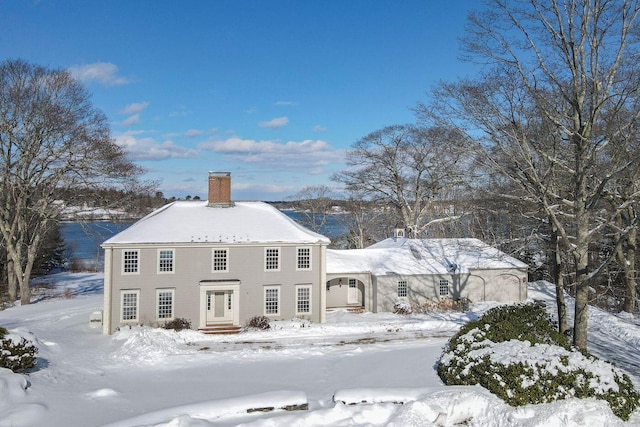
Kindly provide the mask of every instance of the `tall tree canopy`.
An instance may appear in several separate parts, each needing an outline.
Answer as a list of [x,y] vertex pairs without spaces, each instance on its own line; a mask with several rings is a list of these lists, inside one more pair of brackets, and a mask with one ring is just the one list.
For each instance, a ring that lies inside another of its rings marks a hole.
[[440,85],[436,91],[433,104],[418,105],[419,118],[462,128],[476,141],[475,149],[486,165],[512,180],[531,202],[536,203],[556,235],[560,246],[570,255],[576,289],[574,344],[582,349],[587,347],[587,310],[590,285],[611,258],[597,266],[589,262],[590,245],[615,228],[612,257],[619,253],[637,221],[633,207],[638,200],[637,186],[628,186],[624,195],[617,190],[624,183],[637,179],[640,162],[640,152],[637,148],[640,111],[640,56],[637,18],[640,7],[636,0],[490,0],[486,10],[470,15],[464,46],[470,59],[486,63],[486,69],[477,77]]
[[46,233],[56,223],[61,207],[54,196],[56,189],[125,186],[134,185],[142,170],[128,160],[125,152],[111,138],[107,119],[102,112],[93,107],[88,91],[66,71],[49,69],[19,60],[10,60],[0,64],[0,230],[8,260],[10,297],[16,298],[15,283],[19,283],[22,305],[30,302],[29,282],[36,255]]
[[439,127],[422,127],[411,125],[393,125],[374,132],[355,142],[347,153],[346,163],[350,167],[331,178],[342,184],[350,194],[357,194],[370,200],[392,205],[395,209],[397,225],[405,228],[411,237],[423,237],[427,229],[434,224],[460,217],[439,209],[451,194],[452,190],[461,184],[466,174],[463,165],[464,153],[459,148],[464,135],[451,128]]

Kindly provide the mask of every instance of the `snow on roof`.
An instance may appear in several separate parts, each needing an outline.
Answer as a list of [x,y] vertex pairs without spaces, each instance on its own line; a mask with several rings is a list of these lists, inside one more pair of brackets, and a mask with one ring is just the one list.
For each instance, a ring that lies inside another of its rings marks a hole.
[[128,228],[104,242],[103,245],[156,243],[184,243],[197,242],[248,243],[330,243],[328,238],[303,227],[275,208],[263,202],[235,202],[232,207],[208,207],[206,201],[177,201],[164,206],[141,219]]
[[349,250],[327,250],[327,273],[358,272],[368,271],[375,275],[384,275],[397,274],[402,275],[433,274],[467,273],[473,269],[488,269],[527,268],[526,264],[492,247],[477,239],[422,239],[388,238],[365,249]]

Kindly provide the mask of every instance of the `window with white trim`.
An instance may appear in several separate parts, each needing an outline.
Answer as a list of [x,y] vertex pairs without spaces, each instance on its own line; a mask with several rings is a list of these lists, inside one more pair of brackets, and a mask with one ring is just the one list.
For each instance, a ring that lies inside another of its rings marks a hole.
[[123,274],[139,274],[139,250],[123,250],[123,259],[122,270]]
[[398,297],[407,297],[408,295],[408,284],[406,280],[402,280],[397,282],[397,291]]
[[170,320],[174,318],[174,309],[175,289],[156,289],[157,311],[157,320]]
[[442,296],[449,296],[450,292],[449,291],[449,281],[446,279],[440,279],[439,284],[439,295]]
[[311,247],[298,247],[297,250],[297,264],[296,270],[311,270]]
[[229,272],[229,258],[228,249],[224,248],[213,248],[212,258],[213,272]]
[[264,288],[264,315],[279,315],[280,299],[280,286],[268,286]]
[[174,249],[158,249],[158,273],[174,273]]
[[311,314],[311,285],[296,285],[296,314],[300,314],[305,315]]
[[122,290],[121,293],[121,322],[137,322],[139,314],[139,300],[140,290]]
[[356,288],[357,286],[356,279],[351,278],[348,280],[348,284],[349,288]]
[[280,265],[279,261],[280,257],[280,248],[265,248],[265,270],[272,271],[280,271]]

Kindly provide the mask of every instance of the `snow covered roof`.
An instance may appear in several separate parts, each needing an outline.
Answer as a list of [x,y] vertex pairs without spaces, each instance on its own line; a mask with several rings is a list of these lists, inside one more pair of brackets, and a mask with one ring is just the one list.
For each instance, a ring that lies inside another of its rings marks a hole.
[[405,275],[428,274],[451,274],[455,269],[455,273],[466,273],[473,269],[488,269],[527,268],[526,264],[492,247],[477,239],[424,239],[388,238],[365,249],[353,250],[327,250],[327,273],[358,272],[368,271],[375,275],[383,275],[396,274]]
[[331,242],[328,238],[303,227],[275,208],[263,202],[235,202],[232,207],[208,207],[206,201],[177,201],[160,208],[143,218],[128,228],[104,242],[103,245],[159,243],[221,242],[226,243],[296,243],[305,244]]

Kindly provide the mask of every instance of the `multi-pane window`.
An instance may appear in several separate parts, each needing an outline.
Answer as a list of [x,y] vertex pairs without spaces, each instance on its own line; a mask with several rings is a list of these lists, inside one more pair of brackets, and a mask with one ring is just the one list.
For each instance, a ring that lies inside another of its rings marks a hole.
[[311,248],[297,248],[297,270],[311,270]]
[[407,297],[408,293],[408,286],[407,281],[403,280],[402,281],[398,281],[397,286],[397,291],[398,297]]
[[125,291],[121,291],[121,321],[126,322],[138,322],[139,302],[139,290],[127,290]]
[[265,287],[264,290],[265,312],[265,315],[279,315],[279,302],[280,287]]
[[174,289],[157,289],[157,318],[160,320],[166,320],[173,319],[174,315]]
[[123,253],[123,273],[127,273],[130,274],[139,272],[139,250],[124,250]]
[[228,249],[213,249],[213,272],[228,272]]
[[311,286],[307,285],[300,285],[296,287],[296,314],[311,314]]
[[357,283],[356,279],[350,278],[348,281],[349,288],[356,288]]
[[174,253],[173,249],[162,249],[158,251],[158,273],[169,273],[174,272]]
[[265,248],[265,270],[279,270],[280,248]]
[[449,281],[446,279],[440,279],[439,284],[439,295],[442,296],[449,296]]

